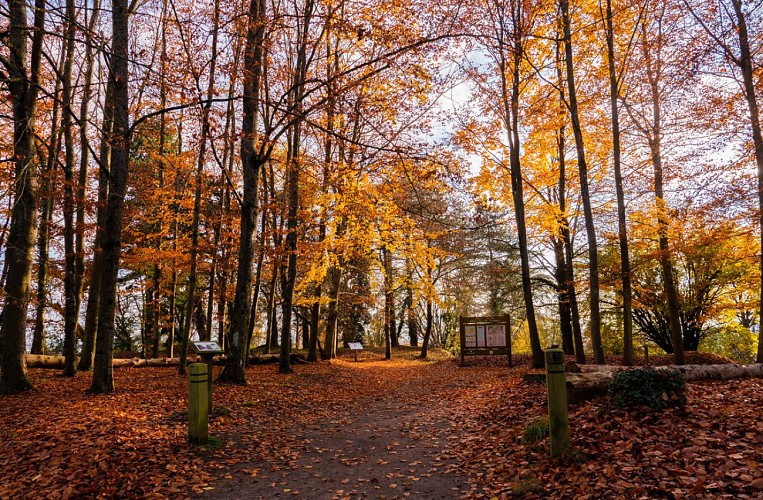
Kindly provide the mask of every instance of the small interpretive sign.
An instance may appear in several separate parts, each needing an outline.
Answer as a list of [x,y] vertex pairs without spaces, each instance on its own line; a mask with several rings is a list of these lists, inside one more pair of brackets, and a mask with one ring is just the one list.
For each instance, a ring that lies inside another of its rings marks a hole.
[[197,354],[222,354],[223,350],[222,349],[217,342],[209,341],[195,341],[191,343],[194,350]]

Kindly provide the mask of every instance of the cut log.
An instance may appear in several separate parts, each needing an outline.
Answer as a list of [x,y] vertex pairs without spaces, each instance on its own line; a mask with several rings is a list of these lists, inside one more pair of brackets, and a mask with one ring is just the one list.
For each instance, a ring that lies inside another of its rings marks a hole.
[[[179,358],[155,358],[145,359],[134,357],[136,358],[115,358],[112,362],[112,367],[167,367],[179,365]],[[64,357],[52,355],[40,355],[26,354],[25,357],[27,368],[60,369],[64,369]],[[215,356],[213,360],[214,365],[221,366],[225,364],[225,357]],[[200,356],[188,356],[188,363],[202,362]]]
[[[607,394],[610,385],[616,372],[630,369],[626,367],[602,365],[581,365],[580,368],[583,373],[567,373],[568,401],[576,402]],[[707,380],[728,380],[742,378],[763,378],[763,364],[742,365],[738,364],[719,364],[715,365],[684,365],[662,366],[654,367],[657,371],[673,369],[683,372],[685,382],[693,382]]]

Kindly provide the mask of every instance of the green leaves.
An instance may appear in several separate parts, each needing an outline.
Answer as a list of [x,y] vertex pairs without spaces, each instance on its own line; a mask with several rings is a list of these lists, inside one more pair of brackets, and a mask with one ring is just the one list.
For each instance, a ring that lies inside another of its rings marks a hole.
[[662,370],[658,371],[653,368],[647,367],[623,371],[616,374],[610,387],[610,396],[612,404],[619,407],[628,407],[647,406],[653,409],[661,409],[670,406],[684,406],[686,402],[686,389],[683,374],[677,370]]

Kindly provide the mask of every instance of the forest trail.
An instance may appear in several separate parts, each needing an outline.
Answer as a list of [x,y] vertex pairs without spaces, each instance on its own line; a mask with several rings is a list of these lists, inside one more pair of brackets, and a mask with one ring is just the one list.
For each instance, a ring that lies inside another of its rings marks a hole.
[[[293,430],[294,444],[290,453],[269,460],[238,464],[234,471],[224,471],[222,479],[213,482],[198,498],[283,498],[298,497],[314,499],[353,498],[412,498],[445,499],[462,497],[469,492],[468,479],[460,469],[452,448],[459,440],[459,432],[452,422],[458,411],[458,391],[482,391],[493,377],[477,377],[478,369],[454,369],[452,362],[445,362],[441,370],[436,368],[439,363],[423,363],[418,367],[390,367],[390,362],[366,360],[357,364],[341,361],[340,368],[352,376],[344,389],[347,395],[358,394],[350,404],[332,407],[332,413]],[[316,408],[305,407],[302,415],[315,413]]]

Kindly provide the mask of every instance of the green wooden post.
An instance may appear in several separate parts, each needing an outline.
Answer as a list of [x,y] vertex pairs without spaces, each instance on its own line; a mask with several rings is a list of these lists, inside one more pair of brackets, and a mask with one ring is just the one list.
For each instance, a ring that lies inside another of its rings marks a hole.
[[570,448],[570,435],[568,417],[565,367],[563,350],[555,345],[545,351],[547,375],[548,410],[549,416],[550,451],[551,458],[567,453]]
[[203,445],[207,444],[208,436],[208,376],[207,365],[204,363],[194,363],[189,366],[189,406],[188,410],[189,422],[189,441],[194,444],[199,445]]

